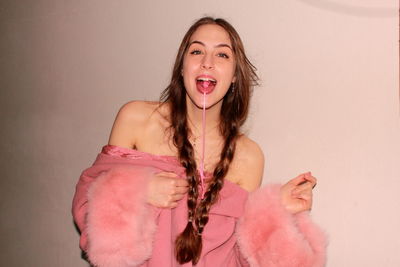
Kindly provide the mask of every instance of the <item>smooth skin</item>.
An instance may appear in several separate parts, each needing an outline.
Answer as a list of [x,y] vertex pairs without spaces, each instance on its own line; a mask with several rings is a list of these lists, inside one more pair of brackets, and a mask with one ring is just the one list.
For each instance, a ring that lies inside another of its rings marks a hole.
[[[218,129],[220,112],[223,97],[228,90],[231,83],[235,81],[234,70],[236,65],[229,36],[222,27],[215,25],[203,25],[198,28],[191,38],[191,44],[185,55],[182,73],[187,94],[187,105],[189,126],[195,138],[201,135],[203,95],[196,89],[196,78],[200,75],[210,75],[217,80],[216,88],[206,97],[206,120],[205,171],[212,172],[219,159],[219,154],[222,149],[223,141]],[[124,105],[120,110],[114,123],[109,140],[109,144],[133,149],[157,155],[177,156],[177,151],[171,140],[172,134],[168,129],[170,125],[169,118],[170,108],[168,103],[162,105],[156,102],[133,101]],[[235,155],[225,179],[238,185],[250,193],[261,186],[264,164],[264,156],[259,146],[245,135],[241,135],[237,141]],[[148,204],[162,208],[175,208],[188,191],[188,184],[186,179],[178,178],[175,173],[161,172],[151,178],[148,188],[147,197]],[[316,179],[309,173],[305,173],[291,180],[281,187],[281,197],[282,203],[290,213],[296,213],[311,209],[312,201],[312,189],[316,183]],[[195,155],[197,166],[199,166],[200,152],[200,146],[195,146]]]

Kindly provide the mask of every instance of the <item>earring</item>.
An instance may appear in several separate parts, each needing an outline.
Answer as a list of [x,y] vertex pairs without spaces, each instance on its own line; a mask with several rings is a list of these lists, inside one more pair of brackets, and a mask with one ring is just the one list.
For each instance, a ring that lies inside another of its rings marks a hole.
[[235,83],[231,83],[231,87],[230,90],[231,88],[231,93],[234,94],[235,90]]

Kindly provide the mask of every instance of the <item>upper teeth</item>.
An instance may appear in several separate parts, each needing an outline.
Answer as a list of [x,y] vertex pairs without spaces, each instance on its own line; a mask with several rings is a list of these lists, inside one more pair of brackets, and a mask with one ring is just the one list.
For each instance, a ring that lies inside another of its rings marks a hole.
[[207,78],[203,77],[205,78],[201,77],[203,78],[198,78],[199,81],[206,81],[217,82],[215,80],[210,78]]

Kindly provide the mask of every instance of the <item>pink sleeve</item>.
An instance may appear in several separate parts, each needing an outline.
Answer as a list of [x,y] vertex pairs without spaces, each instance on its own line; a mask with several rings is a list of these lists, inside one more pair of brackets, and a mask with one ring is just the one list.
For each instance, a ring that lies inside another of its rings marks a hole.
[[279,191],[281,185],[267,186],[250,194],[246,204],[245,211],[238,223],[236,231],[239,247],[242,254],[252,267],[321,267],[325,265],[326,259],[326,247],[327,243],[325,234],[317,225],[313,224],[307,212],[300,213],[295,215],[289,214],[281,204]]
[[74,220],[81,233],[80,240],[80,247],[83,251],[87,251],[87,236],[86,225],[87,203],[87,195],[88,189],[92,183],[99,174],[101,170],[98,168],[93,166],[93,167],[87,169],[83,171],[77,184],[75,194],[73,199],[72,208],[72,212]]
[[240,267],[250,267],[249,263],[244,257],[241,251],[240,250],[239,246],[236,243],[235,250],[235,254],[236,252],[238,262]]
[[96,266],[119,267],[140,265],[151,256],[154,236],[157,227],[156,222],[157,209],[150,206],[146,201],[146,190],[148,182],[149,172],[155,171],[144,168],[140,168],[128,166],[115,167],[100,175],[93,183],[88,192],[88,204],[87,227],[88,243],[87,252],[90,262]]
[[89,261],[96,266],[119,267],[140,265],[151,256],[153,240],[156,229],[156,219],[160,210],[146,203],[146,191],[149,175],[155,170],[140,166],[130,166],[126,164],[96,164],[83,172],[77,185],[72,208],[74,219],[81,232],[80,247],[87,252]]

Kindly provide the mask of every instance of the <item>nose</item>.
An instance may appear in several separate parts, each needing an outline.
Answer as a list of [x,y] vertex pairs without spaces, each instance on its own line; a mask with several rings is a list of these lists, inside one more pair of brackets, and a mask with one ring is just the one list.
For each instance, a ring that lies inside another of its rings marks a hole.
[[214,66],[213,58],[211,54],[205,54],[201,63],[203,65],[201,65],[203,69],[212,69]]

